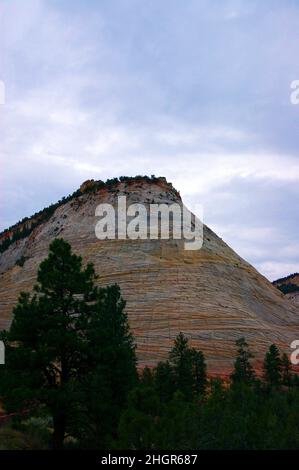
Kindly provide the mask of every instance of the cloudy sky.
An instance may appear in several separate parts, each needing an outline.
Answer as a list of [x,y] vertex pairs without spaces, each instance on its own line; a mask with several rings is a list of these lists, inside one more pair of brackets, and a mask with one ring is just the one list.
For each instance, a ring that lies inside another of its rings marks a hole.
[[298,47],[299,25],[299,1],[208,0],[0,0],[0,78],[6,86],[6,102],[0,106],[1,230],[72,192],[87,178],[102,179],[119,175],[152,174],[166,176],[180,191],[186,205],[204,204],[204,221],[238,252],[271,280],[299,270],[299,241],[298,237],[299,199],[299,106],[290,103],[291,81],[299,79]]

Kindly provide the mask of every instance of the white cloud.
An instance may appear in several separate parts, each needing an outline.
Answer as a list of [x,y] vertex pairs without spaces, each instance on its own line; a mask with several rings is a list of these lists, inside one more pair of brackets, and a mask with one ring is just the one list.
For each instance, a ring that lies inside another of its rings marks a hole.
[[283,261],[281,262],[266,261],[257,265],[257,269],[261,272],[269,279],[273,281],[280,278],[292,273],[298,272],[298,263],[287,263]]
[[[0,108],[2,135],[0,160],[4,169],[1,178],[4,199],[0,201],[3,227],[72,191],[86,178],[105,178],[125,174],[162,174],[173,182],[189,205],[204,202],[207,218],[233,246],[271,276],[280,269],[289,270],[297,256],[295,241],[299,172],[295,107],[289,106],[289,84],[296,71],[296,44],[291,40],[298,32],[299,12],[289,1],[270,10],[256,2],[229,0],[212,5],[208,0],[193,0],[188,6],[170,2],[120,2],[116,7],[114,2],[53,2],[38,0],[4,0],[0,8],[0,14],[4,19],[5,53],[2,57],[7,97],[5,106]],[[271,199],[286,205],[279,221]],[[271,220],[264,221],[259,211],[262,207]],[[248,228],[246,217],[250,213],[253,224]],[[244,209],[245,198],[250,199]]]

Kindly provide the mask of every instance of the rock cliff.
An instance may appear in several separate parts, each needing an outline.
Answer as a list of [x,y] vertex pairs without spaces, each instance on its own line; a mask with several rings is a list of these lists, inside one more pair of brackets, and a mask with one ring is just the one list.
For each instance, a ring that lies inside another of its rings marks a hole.
[[[133,178],[102,185],[92,180],[84,183],[76,194],[56,206],[50,214],[34,225],[29,234],[10,243],[0,255],[0,328],[7,328],[11,320],[13,307],[21,290],[30,291],[35,282],[38,265],[47,255],[49,244],[56,237],[62,237],[71,243],[73,250],[82,256],[84,261],[94,263],[100,285],[118,283],[127,302],[127,311],[131,327],[136,338],[139,366],[152,365],[166,356],[175,336],[181,331],[189,337],[192,345],[202,350],[207,359],[210,374],[227,374],[231,370],[235,354],[235,341],[242,336],[246,337],[255,355],[258,367],[266,350],[273,341],[288,353],[290,343],[295,339],[299,339],[299,308],[287,300],[282,293],[237,254],[208,227],[204,225],[204,241],[202,249],[195,251],[185,251],[183,240],[98,240],[95,235],[95,226],[98,219],[95,215],[95,208],[100,203],[110,203],[115,205],[118,196],[125,195],[129,204],[139,202],[144,204],[182,202],[179,193],[162,178]],[[17,224],[12,230],[19,231]]]

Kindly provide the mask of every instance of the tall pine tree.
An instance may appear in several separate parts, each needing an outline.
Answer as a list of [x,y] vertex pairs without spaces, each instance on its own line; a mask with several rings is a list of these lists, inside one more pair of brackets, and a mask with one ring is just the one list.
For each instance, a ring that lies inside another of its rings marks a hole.
[[267,352],[265,356],[263,368],[264,370],[264,377],[268,385],[276,387],[281,384],[282,376],[282,365],[280,356],[280,352],[278,348],[275,344],[272,344]]
[[282,356],[281,360],[282,376],[282,383],[287,386],[290,386],[292,382],[293,376],[291,368],[291,363],[287,354],[285,352]]
[[121,296],[118,285],[113,285],[99,291],[99,296],[95,315],[91,319],[87,330],[89,363],[86,367],[88,371],[81,382],[81,388],[83,403],[80,409],[81,423],[78,435],[83,446],[101,449],[109,448],[117,437],[116,433],[120,416],[126,404],[129,392],[137,384],[137,375],[135,349],[133,337],[129,330],[127,315],[124,310],[125,303]]
[[[82,258],[72,253],[70,245],[62,239],[56,239],[51,243],[48,258],[41,263],[38,271],[37,282],[33,294],[21,293],[18,303],[14,310],[13,322],[9,331],[3,335],[6,343],[6,364],[0,392],[3,397],[6,409],[15,411],[26,408],[32,409],[43,406],[53,419],[53,448],[62,448],[66,430],[70,428],[78,430],[80,413],[86,400],[82,384],[86,383],[87,378],[93,377],[94,383],[89,383],[92,387],[93,397],[97,394],[98,402],[105,403],[106,409],[112,408],[122,400],[130,387],[131,377],[135,375],[135,352],[133,342],[128,330],[127,320],[124,311],[124,304],[117,286],[100,289],[94,286],[95,274],[92,265],[82,268]],[[120,368],[124,374],[122,378]]]
[[191,400],[197,395],[204,392],[206,384],[206,366],[204,356],[202,352],[189,347],[188,340],[181,331],[175,339],[174,347],[173,347],[169,354],[169,362],[172,368],[175,380],[176,389],[184,395],[186,399]]
[[252,353],[250,352],[249,347],[244,337],[242,337],[236,341],[237,351],[237,355],[234,366],[234,369],[231,375],[231,379],[233,383],[244,382],[249,384],[253,382],[255,377],[254,371],[250,361],[253,357]]

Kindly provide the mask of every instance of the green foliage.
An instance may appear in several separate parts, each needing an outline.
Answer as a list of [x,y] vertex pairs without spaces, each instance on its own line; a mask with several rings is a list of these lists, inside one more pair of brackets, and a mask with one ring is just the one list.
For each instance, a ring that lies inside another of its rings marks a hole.
[[267,394],[261,389],[254,388],[247,383],[239,382],[232,387],[225,389],[221,395],[212,393],[202,410],[199,426],[201,431],[198,449],[233,449],[238,450],[297,449],[299,444],[299,427],[294,416],[298,416],[299,395],[297,390],[290,392],[279,393],[275,392]]
[[187,399],[191,400],[193,395],[192,353],[188,345],[188,340],[181,332],[174,341],[174,346],[170,352],[169,357],[169,361],[173,371],[175,379],[176,389],[180,391]]
[[91,264],[83,269],[81,257],[72,254],[70,245],[62,239],[57,239],[51,242],[49,256],[40,265],[33,295],[21,293],[18,304],[15,308],[13,321],[9,332],[2,333],[2,337],[6,344],[6,365],[0,387],[6,409],[12,411],[45,406],[53,419],[53,447],[58,448],[62,447],[65,434],[68,428],[73,428],[73,420],[79,418],[78,410],[82,410],[87,399],[86,390],[89,392],[88,411],[101,413],[96,408],[96,403],[103,407],[107,398],[111,412],[110,427],[114,425],[115,414],[124,403],[130,385],[136,377],[136,364],[133,340],[129,332],[126,315],[123,311],[125,304],[116,285],[102,290],[94,286],[95,273]]
[[89,324],[88,337],[89,338],[87,371],[81,381],[80,387],[81,397],[80,406],[77,412],[80,419],[80,427],[76,423],[72,433],[80,440],[83,447],[102,448],[107,448],[113,443],[120,415],[126,404],[128,393],[137,383],[136,361],[134,340],[130,332],[126,315],[124,311],[125,303],[121,297],[119,287],[115,285],[99,290],[99,297],[97,305],[97,314],[93,316]]
[[292,280],[293,279],[299,276],[299,274],[298,273],[294,273],[290,275],[279,279],[273,282],[273,285],[279,289],[279,290],[285,294],[299,291],[299,287],[298,285],[293,283]]
[[282,362],[280,357],[280,353],[278,347],[273,343],[269,348],[269,349],[265,356],[263,368],[264,370],[264,376],[265,380],[269,386],[273,386],[276,387],[280,385],[282,380]]
[[299,276],[299,273],[294,273],[292,274],[282,278],[276,279],[278,280],[273,281],[273,284],[276,285],[279,283],[287,281],[296,277]]
[[143,370],[140,379],[141,384],[146,385],[144,386],[152,387],[154,383],[154,378],[152,370],[148,367],[146,366]]
[[206,384],[206,366],[204,357],[201,352],[189,347],[187,338],[181,332],[175,340],[174,346],[170,352],[169,357],[169,362],[173,372],[176,389],[180,391],[184,395],[186,399],[191,400],[195,396],[204,392]]
[[299,286],[295,284],[291,283],[286,283],[288,284],[283,284],[275,286],[279,289],[279,290],[285,294],[289,293],[298,292],[299,290]]
[[[194,393],[194,357],[192,360],[193,349],[189,348],[187,339],[181,333],[176,339],[167,361],[159,363],[154,370],[144,369],[138,386],[130,397],[129,405],[120,418],[119,439],[116,443],[116,448],[179,450],[193,449],[198,450],[221,449],[251,450],[258,449],[297,449],[299,445],[299,385],[291,373],[288,359],[285,355],[282,361],[285,380],[289,383],[289,388],[284,390],[276,388],[271,389],[256,378],[250,360],[252,356],[244,337],[237,341],[238,353],[231,384],[226,384],[219,378],[211,379],[208,384],[206,379],[203,394]],[[196,355],[201,367],[204,362],[204,356],[200,353]],[[205,366],[203,372],[201,376],[205,377]],[[270,348],[273,354],[274,347]]]
[[192,360],[192,364],[193,386],[193,392],[195,396],[199,395],[204,396],[207,384],[207,368],[204,355],[201,351],[197,351],[193,347],[191,351]]
[[288,386],[290,386],[292,382],[292,375],[293,375],[291,371],[291,364],[288,356],[284,353],[282,356],[281,360],[282,378],[282,384]]
[[158,422],[156,448],[161,448],[164,450],[169,450],[173,449],[186,450],[197,448],[199,441],[199,435],[200,431],[198,425],[199,415],[200,409],[195,402],[186,401],[185,397],[181,392],[176,391],[171,401],[169,401],[163,409],[160,420]]
[[[24,218],[16,224],[12,226],[0,233],[0,238],[5,238],[0,245],[0,253],[2,253],[8,249],[10,245],[16,241],[28,237],[36,227],[50,219],[56,210],[57,208],[82,195],[82,193],[79,189],[68,196],[61,199],[56,203],[52,204],[31,216],[30,218],[26,217]],[[117,178],[107,179],[106,182],[99,180],[100,181],[95,181],[87,187],[84,192],[89,193],[95,192],[101,189],[109,189],[121,182],[130,183],[141,179],[149,183],[154,183],[162,179],[153,175],[151,177],[138,175],[134,177],[124,176]],[[165,180],[165,181],[174,194],[179,195],[178,191],[170,183]]]
[[243,382],[252,383],[255,377],[253,368],[250,362],[253,356],[249,349],[248,344],[243,337],[236,341],[237,351],[237,357],[235,361],[233,373],[231,374],[231,378],[233,383]]
[[147,367],[137,376],[134,338],[130,332],[123,299],[117,285],[101,288],[95,286],[95,273],[92,265],[82,266],[81,258],[72,253],[70,245],[60,238],[50,244],[49,256],[41,263],[33,293],[21,293],[10,330],[0,334],[6,345],[6,363],[0,378],[0,392],[6,410],[17,414],[9,424],[0,429],[0,449],[24,449],[67,448],[100,449],[204,450],[209,449],[299,449],[299,378],[292,373],[287,354],[281,355],[276,345],[271,345],[264,360],[264,382],[256,378],[251,363],[252,355],[244,338],[237,340],[237,355],[230,383],[217,378],[208,380],[204,354],[189,346],[188,339],[181,332],[176,338],[167,360],[151,369]]
[[[12,226],[0,233],[0,237],[8,235],[0,245],[0,254],[7,250],[12,243],[21,239],[28,237],[36,227],[48,220],[54,213],[57,208],[65,204],[74,198],[80,196],[81,192],[78,190],[72,194],[67,197],[64,197],[56,203],[49,206],[31,216],[30,218],[26,217],[24,218],[16,224]],[[8,234],[12,231],[12,235]]]
[[159,407],[159,400],[155,390],[151,387],[141,385],[130,393],[129,398],[128,406],[120,418],[119,427],[119,441],[118,439],[117,447],[125,449],[148,449],[157,448],[157,419]]
[[19,430],[15,429],[10,426],[6,426],[0,429],[0,450],[35,450],[48,449],[48,443],[43,438],[43,436],[41,436],[29,429],[23,432]]
[[[276,387],[268,388],[268,382],[264,383],[256,378],[250,361],[252,357],[244,337],[237,341],[238,351],[231,384],[224,384],[220,378],[211,379],[199,402],[197,394],[191,393],[194,385],[192,374],[194,367],[193,349],[189,348],[187,339],[181,333],[176,339],[168,361],[160,362],[153,371],[144,371],[139,387],[139,392],[134,392],[134,400],[122,415],[120,431],[120,441],[115,444],[120,448],[143,449],[175,449],[179,450],[192,449],[234,449],[238,450],[261,449],[299,449],[299,385],[297,377],[292,374],[288,357],[284,354],[280,360],[279,350],[275,345],[271,346],[266,357],[272,383],[277,384],[274,373],[279,365],[282,381],[289,388],[280,389]],[[203,354],[196,354],[202,366]]]
[[154,371],[155,387],[161,402],[168,402],[172,397],[176,389],[175,376],[172,368],[170,365],[169,360],[165,362],[159,362],[157,366]]

